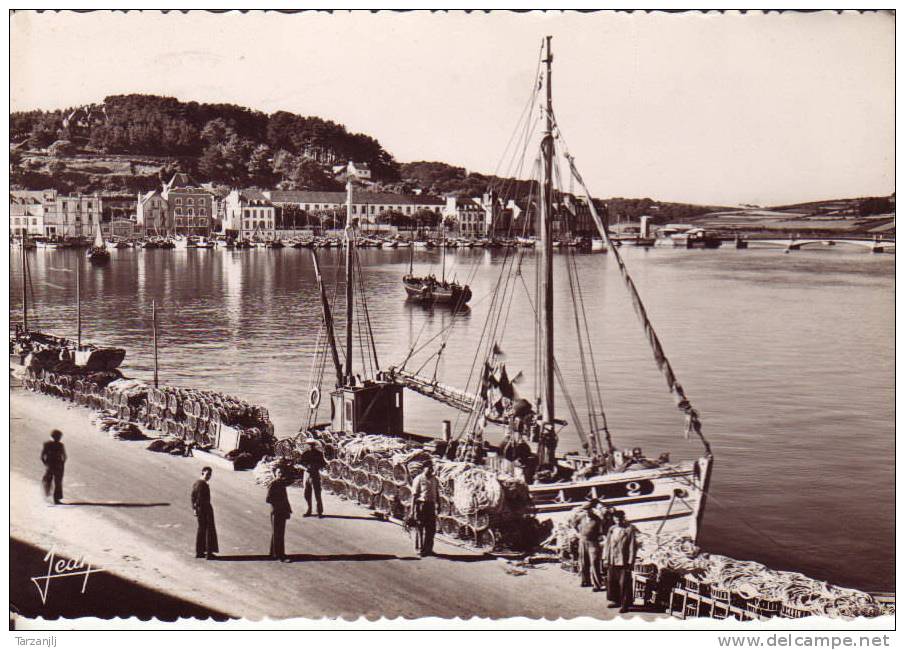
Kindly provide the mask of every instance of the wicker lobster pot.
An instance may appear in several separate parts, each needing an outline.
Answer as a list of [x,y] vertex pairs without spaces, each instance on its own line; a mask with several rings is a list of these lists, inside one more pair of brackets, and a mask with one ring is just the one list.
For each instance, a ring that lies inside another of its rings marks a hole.
[[402,463],[398,463],[393,465],[393,479],[397,484],[404,485],[409,485],[409,479],[407,467]]
[[368,479],[368,483],[367,488],[372,492],[378,494],[382,492],[382,484],[383,482],[379,475],[375,473],[369,473]]

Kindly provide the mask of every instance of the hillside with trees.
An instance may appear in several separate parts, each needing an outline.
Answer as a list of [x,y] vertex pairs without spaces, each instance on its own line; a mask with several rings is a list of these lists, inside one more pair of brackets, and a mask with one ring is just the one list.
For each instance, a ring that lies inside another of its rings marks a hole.
[[271,115],[230,104],[205,104],[152,95],[118,95],[105,98],[104,103],[62,110],[17,112],[10,115],[11,150],[16,153],[11,161],[11,182],[22,187],[43,183],[42,187],[58,186],[62,189],[105,189],[91,186],[100,182],[107,185],[123,184],[121,189],[133,189],[156,181],[157,174],[144,174],[147,178],[137,180],[97,178],[110,175],[111,169],[80,170],[81,165],[72,165],[72,155],[121,160],[133,157],[152,165],[177,167],[210,181],[229,186],[283,187],[289,189],[334,189],[337,185],[329,168],[349,160],[369,164],[375,180],[390,183],[399,181],[399,165],[374,137],[348,132],[343,125],[317,117],[305,117],[281,110]]

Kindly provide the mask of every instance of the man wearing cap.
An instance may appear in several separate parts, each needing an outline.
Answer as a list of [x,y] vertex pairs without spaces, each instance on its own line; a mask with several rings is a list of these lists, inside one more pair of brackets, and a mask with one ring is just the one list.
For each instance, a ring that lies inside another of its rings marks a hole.
[[602,516],[596,511],[599,501],[595,498],[591,498],[579,508],[579,512],[574,524],[579,536],[579,569],[582,587],[592,587],[595,593],[604,590],[604,583],[601,573],[601,553],[600,540],[602,536],[606,535],[606,529],[611,522],[608,512]]
[[323,518],[323,508],[320,471],[326,466],[326,460],[323,453],[318,447],[318,440],[309,437],[305,442],[308,447],[301,456],[300,462],[306,469],[304,483],[304,495],[307,505],[307,512],[302,516],[307,517],[312,516],[312,494],[316,501],[318,518]]
[[429,462],[424,465],[423,472],[415,478],[411,487],[412,496],[411,511],[414,518],[422,532],[421,538],[420,553],[421,557],[433,554],[433,543],[436,530],[436,507],[439,497],[439,484],[434,474],[433,465]]
[[604,554],[604,562],[608,568],[607,581],[608,598],[610,606],[619,606],[621,613],[627,612],[634,599],[632,573],[637,551],[637,529],[627,522],[623,511],[618,510],[614,512],[614,524],[607,533]]

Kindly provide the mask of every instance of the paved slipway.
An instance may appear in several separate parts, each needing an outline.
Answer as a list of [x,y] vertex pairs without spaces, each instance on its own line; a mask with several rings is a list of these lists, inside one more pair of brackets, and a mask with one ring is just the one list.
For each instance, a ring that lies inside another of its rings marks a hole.
[[[96,430],[88,420],[89,410],[13,386],[11,397],[11,538],[70,557],[81,557],[110,573],[141,586],[239,619],[341,617],[345,618],[448,617],[612,618],[616,612],[606,607],[606,595],[579,588],[576,579],[552,564],[516,577],[505,572],[503,561],[438,541],[435,549],[441,557],[418,559],[408,536],[398,525],[373,519],[368,510],[325,493],[326,519],[301,518],[305,506],[301,490],[292,487],[289,495],[295,512],[287,528],[287,550],[295,560],[288,564],[268,562],[270,524],[264,489],[254,484],[251,472],[234,472],[215,465],[211,486],[222,559],[211,561],[194,559],[195,522],[189,503],[189,490],[206,460],[203,452],[188,459],[149,452],[146,442],[119,442]],[[40,449],[52,428],[62,429],[69,459],[66,467],[64,505],[48,506],[40,491]],[[13,594],[22,586],[10,585]]]

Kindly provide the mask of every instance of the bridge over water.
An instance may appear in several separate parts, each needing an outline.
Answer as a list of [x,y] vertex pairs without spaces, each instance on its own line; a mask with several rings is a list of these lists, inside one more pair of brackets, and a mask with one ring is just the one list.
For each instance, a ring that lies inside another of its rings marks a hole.
[[852,246],[868,250],[876,253],[895,252],[895,240],[879,238],[824,237],[820,238],[802,238],[792,237],[790,238],[754,238],[743,240],[747,247],[778,247],[787,250],[799,250],[805,248],[814,248],[824,246]]

